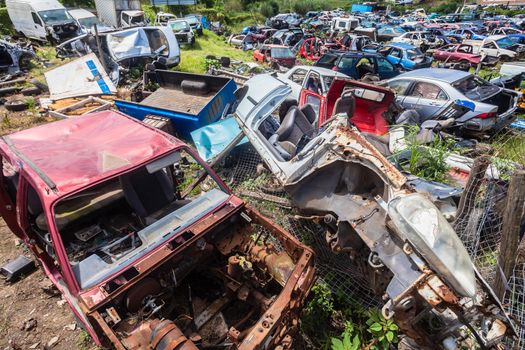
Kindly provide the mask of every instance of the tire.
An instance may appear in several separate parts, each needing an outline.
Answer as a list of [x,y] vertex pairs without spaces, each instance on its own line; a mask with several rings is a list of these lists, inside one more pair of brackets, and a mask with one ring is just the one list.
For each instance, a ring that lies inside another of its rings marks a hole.
[[221,57],[220,60],[221,66],[226,68],[230,67],[231,63],[231,59],[228,57]]
[[17,87],[6,87],[4,88],[0,88],[0,97],[13,94],[18,93],[21,89]]
[[206,82],[196,81],[184,80],[181,82],[181,86],[183,93],[191,95],[200,95],[209,93],[210,89],[207,83]]
[[38,95],[42,92],[41,91],[38,87],[34,86],[35,87],[30,87],[22,89],[22,90],[19,92],[25,96],[33,96]]
[[45,84],[35,79],[32,79],[30,82],[36,87],[37,87],[42,91],[48,92],[49,90],[48,86]]
[[22,100],[13,100],[11,101],[7,101],[4,105],[7,110],[12,112],[16,112],[25,110],[28,108],[28,104],[26,101]]

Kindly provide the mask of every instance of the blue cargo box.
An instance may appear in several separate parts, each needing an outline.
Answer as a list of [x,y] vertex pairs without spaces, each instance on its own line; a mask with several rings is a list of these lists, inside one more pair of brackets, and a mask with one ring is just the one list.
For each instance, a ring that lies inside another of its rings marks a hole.
[[176,72],[163,70],[144,72],[144,86],[157,86],[156,90],[150,93],[146,92],[146,96],[140,103],[121,100],[116,100],[115,104],[118,110],[140,120],[149,115],[169,118],[177,136],[189,140],[191,132],[218,120],[226,114],[235,101],[234,93],[237,87],[234,81],[228,78],[206,75]]

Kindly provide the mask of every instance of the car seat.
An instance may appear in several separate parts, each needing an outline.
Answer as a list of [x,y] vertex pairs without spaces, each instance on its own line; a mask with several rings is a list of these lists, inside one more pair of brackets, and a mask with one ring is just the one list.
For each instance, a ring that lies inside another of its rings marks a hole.
[[301,147],[301,145],[305,144],[310,140],[314,133],[314,129],[311,122],[309,120],[301,110],[295,106],[292,106],[289,110],[278,129],[276,130],[275,134],[270,137],[269,142],[272,143],[277,150],[285,160],[289,160],[294,157],[297,152]]
[[186,200],[176,200],[174,184],[172,179],[166,171],[162,169],[150,174],[145,167],[143,167],[130,173],[120,176],[120,182],[126,199],[128,203],[138,216],[144,219],[147,224],[154,219],[162,217],[166,213],[170,212],[177,209],[190,202]]
[[312,125],[313,126],[315,127],[315,123],[317,119],[317,115],[312,105],[308,103],[301,107],[301,111]]
[[333,111],[332,116],[334,115],[341,114],[345,114],[349,117],[347,118],[352,118],[355,108],[355,99],[353,94],[349,92],[344,92],[335,102]]

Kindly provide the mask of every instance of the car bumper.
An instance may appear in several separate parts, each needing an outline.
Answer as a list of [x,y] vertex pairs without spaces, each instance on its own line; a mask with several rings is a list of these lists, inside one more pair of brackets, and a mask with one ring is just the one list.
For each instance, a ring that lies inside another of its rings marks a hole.
[[463,128],[469,131],[479,133],[487,132],[493,129],[496,124],[497,124],[497,119],[499,118],[472,118],[464,124]]

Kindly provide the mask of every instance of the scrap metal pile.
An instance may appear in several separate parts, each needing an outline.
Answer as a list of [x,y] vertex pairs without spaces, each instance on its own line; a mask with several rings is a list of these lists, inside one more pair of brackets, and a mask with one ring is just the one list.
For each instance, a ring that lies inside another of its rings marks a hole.
[[[263,26],[250,26],[227,38],[227,44],[252,51],[255,63],[240,63],[220,57],[206,75],[169,70],[180,63],[180,44],[193,45],[205,28],[222,32],[219,22],[212,25],[200,14],[181,18],[159,11],[153,25],[147,25],[138,0],[107,8],[97,1],[98,18],[86,10],[43,9],[27,0],[7,0],[9,12],[16,29],[16,13],[24,6],[33,6],[41,27],[22,33],[29,38],[54,42],[58,56],[69,61],[45,73],[49,95],[39,100],[49,115],[62,120],[4,136],[0,142],[2,162],[0,213],[12,232],[25,242],[97,345],[121,349],[295,349],[301,313],[316,277],[350,302],[381,309],[382,318],[395,321],[402,335],[398,349],[512,349],[524,346],[525,247],[522,224],[525,197],[525,160],[518,145],[510,156],[506,143],[524,136],[517,115],[522,110],[521,75],[525,72],[522,18],[493,18],[463,9],[459,14],[437,17],[418,10],[401,15],[368,5],[353,5],[351,14],[342,10],[276,15]],[[5,43],[7,73],[16,74],[34,54],[30,47]],[[486,81],[478,73],[498,67],[500,76]],[[121,87],[127,87],[129,95],[115,97]],[[297,65],[301,59],[314,65]]]

